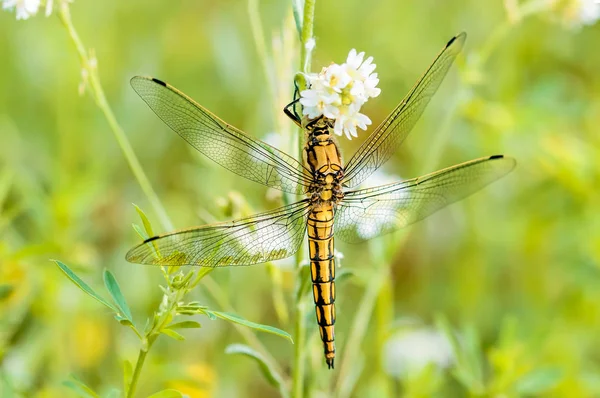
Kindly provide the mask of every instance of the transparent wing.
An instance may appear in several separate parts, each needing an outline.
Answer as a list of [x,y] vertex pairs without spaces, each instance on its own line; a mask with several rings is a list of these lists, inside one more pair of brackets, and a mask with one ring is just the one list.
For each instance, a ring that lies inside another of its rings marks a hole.
[[128,252],[126,256],[127,261],[135,263],[167,266],[190,265],[209,267],[216,267],[249,265],[271,261],[288,257],[296,252],[303,239],[306,228],[306,220],[309,209],[308,199],[284,207],[247,218],[220,224],[202,226],[150,238]]
[[466,197],[507,174],[514,168],[516,163],[514,159],[498,155],[477,159],[447,168],[424,176],[405,181],[385,185],[378,187],[347,192],[336,210],[335,220],[336,236],[347,242],[354,243],[363,241],[404,227],[428,216],[447,205]]
[[175,88],[157,79],[137,76],[131,79],[132,87],[157,115],[172,129],[191,145],[206,156],[232,172],[256,182],[287,192],[299,194],[304,192],[304,187],[310,185],[309,172],[295,159],[271,146],[248,136],[241,131],[226,123]]
[[345,168],[345,176],[341,184],[347,187],[354,187],[358,185],[389,159],[395,150],[400,146],[414,126],[432,97],[440,85],[456,56],[462,48],[467,35],[463,32],[450,40],[425,73],[412,89],[401,102],[392,112],[373,132],[360,147],[347,164]]

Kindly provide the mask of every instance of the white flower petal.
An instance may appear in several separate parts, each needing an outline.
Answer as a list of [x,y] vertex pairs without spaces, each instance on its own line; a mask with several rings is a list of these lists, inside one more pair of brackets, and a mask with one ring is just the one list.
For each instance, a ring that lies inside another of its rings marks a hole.
[[373,57],[368,57],[363,63],[358,70],[359,70],[360,74],[366,79],[375,69],[377,65],[372,63],[373,59]]
[[53,8],[53,0],[46,0],[46,6],[45,13],[46,17],[48,17],[52,14]]
[[357,127],[365,131],[372,121],[365,115],[360,113],[361,106],[370,98],[378,96],[381,91],[377,86],[379,82],[377,73],[373,73],[376,67],[371,56],[365,59],[365,53],[352,49],[347,56],[346,63],[339,65],[334,63],[322,69],[319,74],[306,74],[308,88],[300,93],[300,102],[303,107],[302,113],[312,119],[323,116],[334,121],[333,133],[340,136],[344,135],[350,139],[358,136]]
[[337,118],[336,118],[334,126],[334,133],[339,136],[342,136],[343,132],[343,125],[342,118],[341,116]]
[[36,14],[40,6],[40,0],[9,0],[4,2],[3,9],[16,9],[16,20],[25,20],[32,16]]

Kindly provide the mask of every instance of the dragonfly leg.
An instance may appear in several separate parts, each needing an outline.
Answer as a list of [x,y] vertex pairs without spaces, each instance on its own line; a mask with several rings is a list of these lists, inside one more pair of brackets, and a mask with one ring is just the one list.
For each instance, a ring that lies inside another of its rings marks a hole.
[[295,105],[299,102],[299,98],[296,98],[296,99],[287,105],[285,107],[283,110],[286,115],[296,124],[300,127],[302,127],[301,124],[301,119],[299,115],[297,113],[295,109]]

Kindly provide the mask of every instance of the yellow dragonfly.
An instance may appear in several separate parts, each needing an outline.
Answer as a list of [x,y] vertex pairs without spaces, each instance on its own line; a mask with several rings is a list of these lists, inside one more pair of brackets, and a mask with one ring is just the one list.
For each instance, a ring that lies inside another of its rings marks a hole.
[[404,141],[438,88],[465,41],[466,35],[462,33],[450,40],[421,78],[389,116],[376,128],[345,165],[342,161],[341,154],[333,135],[333,120],[321,116],[312,120],[299,117],[295,110],[297,100],[285,107],[284,112],[305,131],[306,141],[301,162],[271,146],[248,135],[223,121],[174,87],[157,79],[145,77],[134,77],[131,81],[132,87],[156,114],[172,129],[197,150],[220,165],[245,178],[288,193],[306,195],[305,199],[277,209],[234,221],[185,229],[149,238],[128,252],[126,258],[129,262],[167,266],[190,265],[208,267],[246,266],[285,258],[295,254],[307,233],[314,301],[326,362],[329,368],[334,368],[335,277],[334,236],[344,241],[354,243],[404,227],[426,217],[445,206],[469,195],[510,172],[515,166],[515,160],[501,155],[488,156],[453,166],[416,178],[367,189],[355,189],[384,163]]

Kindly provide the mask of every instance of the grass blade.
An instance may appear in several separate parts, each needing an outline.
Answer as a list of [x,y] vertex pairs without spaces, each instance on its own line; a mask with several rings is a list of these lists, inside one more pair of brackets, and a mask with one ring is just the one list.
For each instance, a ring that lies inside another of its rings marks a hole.
[[184,397],[182,393],[176,390],[172,389],[166,389],[153,394],[147,398],[177,398]]
[[62,384],[74,391],[77,392],[80,397],[89,398],[100,398],[100,396],[84,383],[73,376],[68,380],[64,381]]
[[285,385],[283,379],[280,374],[267,363],[262,355],[247,345],[241,344],[231,344],[225,350],[225,354],[237,354],[244,355],[254,360],[259,366],[262,373],[270,384],[278,388],[283,397],[289,395],[285,389]]

